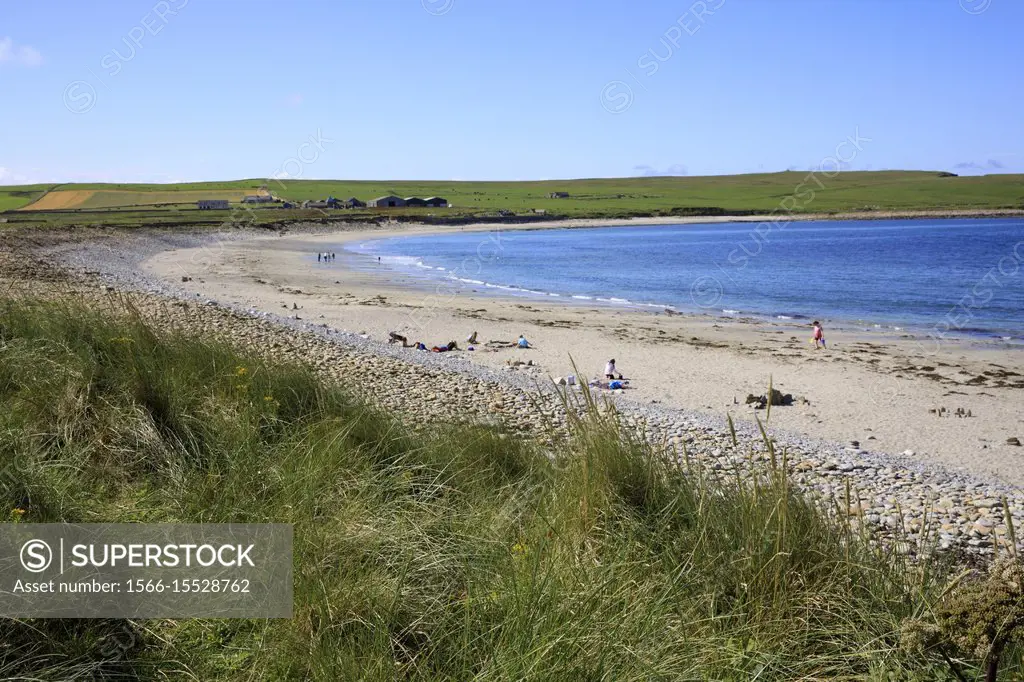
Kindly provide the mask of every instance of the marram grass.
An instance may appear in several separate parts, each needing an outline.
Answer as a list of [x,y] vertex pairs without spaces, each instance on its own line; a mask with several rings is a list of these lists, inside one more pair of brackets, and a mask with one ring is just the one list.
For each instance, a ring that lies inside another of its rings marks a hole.
[[[329,680],[543,680],[814,679],[943,680],[980,671],[985,661],[927,648],[900,646],[907,623],[929,623],[947,580],[944,566],[907,563],[899,554],[880,551],[794,491],[780,471],[769,466],[756,478],[717,477],[681,462],[619,428],[614,412],[585,395],[585,415],[571,423],[572,437],[553,454],[483,427],[443,428],[418,436],[394,417],[369,409],[304,367],[273,364],[203,339],[158,332],[128,312],[101,314],[74,300],[51,302],[0,300],[0,458],[15,463],[0,480],[7,522],[285,522],[295,524],[295,616],[290,620],[0,620],[0,678],[64,679]],[[1020,675],[1019,652],[1009,644],[1001,671]]]

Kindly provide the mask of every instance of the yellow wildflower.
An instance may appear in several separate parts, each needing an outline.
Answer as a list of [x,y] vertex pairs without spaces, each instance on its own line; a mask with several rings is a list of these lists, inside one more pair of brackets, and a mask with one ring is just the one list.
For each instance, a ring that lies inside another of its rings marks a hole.
[[248,373],[248,369],[246,367],[242,366],[237,366],[235,372],[236,376],[242,377]]

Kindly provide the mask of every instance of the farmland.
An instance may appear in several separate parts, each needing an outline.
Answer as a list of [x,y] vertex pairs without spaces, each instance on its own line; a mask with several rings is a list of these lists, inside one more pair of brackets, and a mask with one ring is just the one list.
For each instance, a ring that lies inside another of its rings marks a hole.
[[[809,180],[806,171],[732,176],[626,178],[523,182],[394,182],[290,181],[275,189],[275,194],[298,200],[328,196],[365,198],[388,194],[445,197],[458,209],[490,211],[504,210],[525,211],[537,208],[572,216],[633,215],[682,210],[732,213],[767,211],[777,208],[783,199],[810,188],[815,197],[798,200],[798,211],[821,212],[948,208],[1010,208],[1024,206],[1024,175],[953,177],[931,172],[885,172],[845,172],[830,180],[822,176]],[[569,192],[569,199],[551,199],[548,195],[559,190]]]
[[[327,197],[368,199],[389,194],[401,196],[442,196],[450,201],[451,209],[403,209],[318,212],[315,217],[368,219],[388,215],[406,220],[431,215],[458,218],[488,218],[503,212],[525,215],[542,211],[552,217],[587,218],[618,218],[639,216],[738,215],[782,210],[793,214],[878,213],[889,211],[928,211],[1024,209],[1024,175],[995,175],[960,177],[946,173],[919,171],[842,172],[830,179],[822,173],[787,171],[782,173],[694,177],[646,177],[510,182],[291,180],[256,180],[171,184],[65,184],[48,186],[0,187],[0,210],[6,211],[9,222],[52,224],[176,224],[182,222],[226,222],[231,211],[195,211],[195,202],[200,199],[226,199],[236,205],[243,195],[256,193],[264,188],[283,201],[299,202]],[[310,218],[309,212],[281,210],[278,203],[248,213],[248,222],[280,222]],[[568,192],[567,198],[550,198],[552,192]]]
[[200,199],[224,199],[234,203],[238,203],[245,194],[239,190],[175,191],[156,191],[74,190],[59,190],[49,192],[33,203],[21,208],[23,210],[99,209],[140,207],[155,208],[172,206],[193,205]]
[[50,186],[44,185],[28,185],[24,186],[0,186],[0,212],[18,209],[36,200],[45,193]]

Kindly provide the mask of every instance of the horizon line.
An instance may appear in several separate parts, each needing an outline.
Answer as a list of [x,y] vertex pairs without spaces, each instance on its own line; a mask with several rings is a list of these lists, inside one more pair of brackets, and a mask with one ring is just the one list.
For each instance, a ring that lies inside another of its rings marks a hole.
[[[640,175],[498,180],[448,179],[395,179],[307,178],[262,178],[258,177],[204,180],[132,181],[46,181],[6,185],[2,187],[18,187],[74,185],[176,185],[250,182],[268,184],[275,182],[282,183],[328,182],[351,183],[402,183],[515,184],[594,181],[675,179],[679,180],[767,175],[814,173],[816,169],[785,169],[777,171],[697,175]],[[1013,176],[1024,173],[1009,171],[965,175],[949,170],[919,169],[872,169],[868,170],[840,170],[841,174],[921,173],[926,174],[947,174],[957,177],[984,177],[1000,175]]]

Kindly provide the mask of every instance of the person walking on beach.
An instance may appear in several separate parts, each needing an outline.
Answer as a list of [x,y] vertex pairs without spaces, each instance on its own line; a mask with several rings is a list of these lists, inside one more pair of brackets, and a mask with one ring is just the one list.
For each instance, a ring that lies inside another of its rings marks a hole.
[[322,253],[320,252],[318,252],[318,262],[321,262],[322,258]]
[[821,325],[819,321],[813,321],[813,329],[812,338],[815,349],[819,349],[819,342],[821,348],[826,348],[826,345]]

